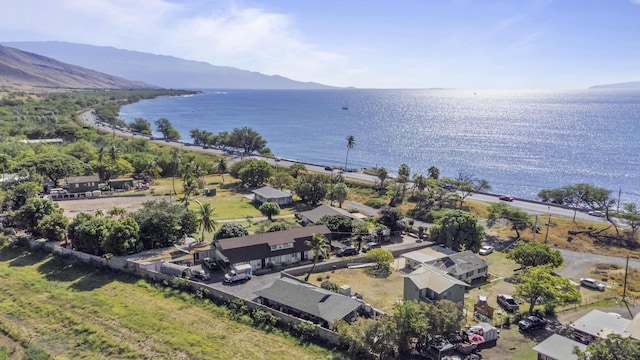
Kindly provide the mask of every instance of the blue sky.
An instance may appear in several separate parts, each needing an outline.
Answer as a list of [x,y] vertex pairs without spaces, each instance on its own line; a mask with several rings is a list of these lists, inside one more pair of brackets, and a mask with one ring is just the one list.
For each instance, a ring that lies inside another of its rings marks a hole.
[[581,89],[595,84],[640,81],[640,0],[306,0],[222,0],[24,0],[20,1],[0,0],[0,41],[32,41],[55,40],[107,46],[172,56],[288,77],[295,80],[364,88],[512,88]]

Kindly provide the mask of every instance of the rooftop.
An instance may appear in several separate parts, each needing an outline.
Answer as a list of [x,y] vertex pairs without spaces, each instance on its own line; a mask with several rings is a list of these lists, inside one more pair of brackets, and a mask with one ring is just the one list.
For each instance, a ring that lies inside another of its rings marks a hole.
[[348,217],[354,219],[358,219],[358,217],[351,213],[343,209],[337,208],[322,204],[314,209],[309,211],[301,212],[302,216],[310,221],[310,222],[315,223],[319,222],[322,217],[328,215],[340,215]]
[[291,197],[292,193],[288,191],[283,191],[267,186],[265,186],[258,189],[256,189],[252,191],[253,193],[261,196],[267,199],[282,198]]
[[429,264],[448,273],[455,277],[460,276],[472,271],[488,266],[487,262],[479,258],[472,251],[466,250],[468,251],[459,252],[446,256],[440,259],[429,262]]
[[557,334],[553,334],[542,342],[533,348],[534,351],[552,358],[566,360],[577,360],[577,356],[573,353],[574,347],[578,346],[583,352],[586,348],[586,345]]
[[455,285],[460,285],[468,288],[467,284],[452,277],[444,272],[429,266],[422,266],[408,275],[405,275],[420,289],[430,289],[439,294],[443,293]]
[[604,312],[599,310],[593,310],[570,325],[572,329],[597,337],[603,338],[611,333],[615,333],[628,338],[631,334],[626,331],[627,327],[631,324],[631,320],[626,319],[617,314]]

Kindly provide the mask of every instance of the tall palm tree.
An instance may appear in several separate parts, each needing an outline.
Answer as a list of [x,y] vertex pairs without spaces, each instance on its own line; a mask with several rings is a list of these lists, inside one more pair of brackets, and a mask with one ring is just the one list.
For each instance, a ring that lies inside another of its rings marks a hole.
[[197,200],[194,201],[199,204],[199,209],[197,214],[198,216],[199,226],[201,229],[202,233],[201,237],[201,241],[204,241],[204,232],[212,232],[216,230],[217,222],[213,219],[214,213],[214,206],[210,203],[204,203],[204,204]]
[[175,189],[175,178],[177,174],[178,165],[179,165],[181,158],[180,149],[176,148],[171,151],[171,161],[173,169],[172,178],[172,182],[173,194],[177,194],[176,190]]
[[308,280],[316,265],[319,257],[321,254],[325,259],[330,249],[330,244],[326,237],[319,233],[314,233],[310,240],[305,241],[305,245],[310,247],[310,249],[314,254],[314,260],[313,265],[309,272],[305,277],[305,281],[309,281]]
[[354,136],[352,135],[350,135],[346,137],[347,143],[347,151],[345,163],[345,167],[344,171],[347,171],[348,168],[347,167],[348,158],[350,149],[351,149],[356,145]]
[[219,158],[216,163],[217,172],[221,175],[222,179],[222,183],[224,183],[224,175],[227,171],[227,163],[225,159],[223,158]]

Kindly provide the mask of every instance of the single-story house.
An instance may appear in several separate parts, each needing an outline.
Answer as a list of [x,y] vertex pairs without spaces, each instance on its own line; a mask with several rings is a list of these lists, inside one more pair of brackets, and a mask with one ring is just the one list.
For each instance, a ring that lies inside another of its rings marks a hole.
[[98,175],[90,175],[86,176],[66,177],[66,183],[68,186],[68,192],[71,193],[91,192],[99,189],[100,179]]
[[285,265],[312,259],[314,255],[309,246],[304,243],[316,233],[322,234],[331,242],[331,232],[324,224],[275,232],[264,233],[240,237],[216,240],[211,246],[194,250],[194,261],[200,261],[206,257],[214,257],[228,264],[251,264],[254,270],[265,268],[272,266]]
[[299,318],[313,322],[327,328],[332,328],[336,321],[343,319],[350,322],[356,319],[358,315],[358,310],[365,304],[350,297],[343,295],[294,279],[284,277],[276,280],[270,287],[254,292],[258,297],[257,301],[265,305],[283,312],[291,314]]
[[620,315],[615,313],[609,313],[598,310],[593,310],[569,325],[573,332],[574,341],[575,340],[584,344],[588,344],[599,338],[606,338],[609,334],[613,333],[621,335],[623,337],[630,337],[630,333],[626,331],[632,321],[624,318]]
[[281,206],[288,205],[292,203],[292,193],[289,191],[283,191],[267,186],[265,186],[258,189],[251,191],[254,195],[254,201],[260,204],[266,202],[272,202],[276,203]]
[[311,210],[299,213],[302,217],[302,222],[307,224],[308,223],[315,224],[319,222],[322,217],[329,215],[340,215],[345,216],[351,218],[355,220],[362,221],[359,217],[343,209],[337,208],[322,204],[315,208]]
[[400,257],[404,258],[405,262],[405,267],[409,269],[414,270],[429,262],[436,260],[445,255],[441,254],[434,254],[431,252],[424,251],[428,249],[423,249],[419,250],[413,251],[407,253],[401,254]]
[[123,178],[121,179],[112,179],[107,181],[107,182],[109,186],[112,190],[128,190],[133,189],[134,185],[134,179],[132,178]]
[[582,351],[586,350],[586,345],[557,334],[553,334],[542,342],[537,345],[532,349],[538,353],[537,360],[578,360],[577,356],[573,352],[575,347],[577,347]]
[[425,263],[443,271],[459,280],[467,280],[472,281],[476,279],[483,278],[488,276],[488,263],[474,254],[474,253],[468,250],[461,252],[457,252],[438,259]]
[[403,300],[433,302],[446,299],[458,304],[464,303],[464,294],[466,289],[469,285],[449,275],[444,272],[427,265],[424,265],[404,277]]

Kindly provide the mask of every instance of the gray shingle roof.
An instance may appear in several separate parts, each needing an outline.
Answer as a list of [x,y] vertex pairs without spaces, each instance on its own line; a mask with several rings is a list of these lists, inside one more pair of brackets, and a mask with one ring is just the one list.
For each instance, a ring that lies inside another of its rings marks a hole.
[[302,282],[288,278],[280,278],[275,281],[271,287],[254,292],[258,296],[301,311],[324,320],[331,324],[343,318],[359,308],[362,304],[358,301],[346,296]]
[[607,313],[599,310],[593,310],[570,325],[572,329],[580,331],[596,337],[604,338],[609,334],[613,332],[619,334],[624,337],[629,337],[630,335],[626,330],[631,323],[631,320],[626,319],[616,314]]
[[449,289],[453,286],[458,285],[466,287],[469,286],[465,283],[456,279],[442,271],[436,269],[430,266],[423,266],[406,276],[420,289],[430,289],[436,293],[441,294]]
[[292,196],[291,192],[286,191],[282,191],[268,186],[265,186],[260,188],[252,191],[253,193],[261,196],[267,199],[287,198]]
[[467,250],[467,251],[452,254],[428,263],[442,270],[455,277],[457,277],[487,266],[489,265],[483,260],[479,258],[471,251]]
[[577,359],[577,355],[573,354],[574,347],[576,346],[583,351],[586,349],[586,345],[557,334],[553,334],[542,342],[533,348],[534,351],[552,358],[566,360],[572,360]]
[[340,215],[359,220],[356,216],[343,209],[333,207],[322,204],[314,209],[309,211],[301,212],[301,215],[312,223],[318,223],[322,217],[328,215]]

